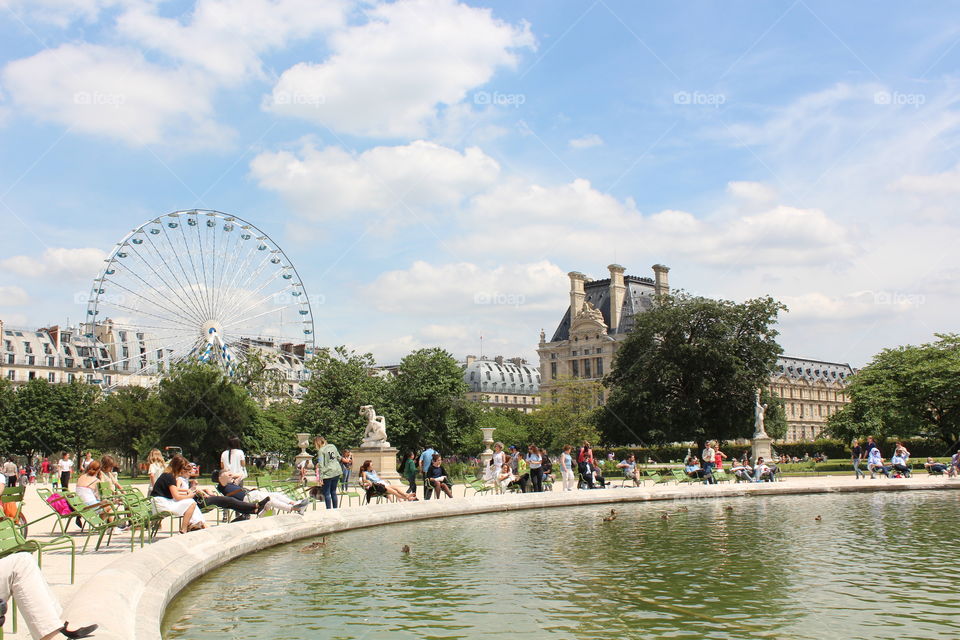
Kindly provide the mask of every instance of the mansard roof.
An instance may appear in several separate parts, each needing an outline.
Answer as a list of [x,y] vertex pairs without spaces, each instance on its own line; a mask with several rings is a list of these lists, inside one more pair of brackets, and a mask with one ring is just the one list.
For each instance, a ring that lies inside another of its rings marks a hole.
[[[604,321],[608,328],[608,335],[627,333],[634,328],[636,314],[652,309],[655,288],[653,279],[633,276],[624,276],[625,294],[622,306],[619,325],[615,327],[610,327],[610,279],[593,280],[585,283],[584,289],[585,295],[584,301],[590,303],[603,314]],[[570,339],[571,311],[569,305],[550,342],[564,341]]]

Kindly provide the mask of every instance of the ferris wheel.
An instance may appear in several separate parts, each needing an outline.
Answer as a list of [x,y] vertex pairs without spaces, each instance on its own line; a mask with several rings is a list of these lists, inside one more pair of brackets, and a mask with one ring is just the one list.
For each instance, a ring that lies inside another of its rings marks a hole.
[[99,371],[102,384],[111,372],[132,375],[160,374],[176,362],[192,360],[217,364],[230,373],[254,346],[283,346],[304,361],[314,350],[314,324],[310,299],[294,266],[282,249],[264,232],[243,219],[213,210],[189,210],[172,212],[139,225],[116,244],[93,283],[87,309],[85,336],[104,345],[91,351],[92,367]]

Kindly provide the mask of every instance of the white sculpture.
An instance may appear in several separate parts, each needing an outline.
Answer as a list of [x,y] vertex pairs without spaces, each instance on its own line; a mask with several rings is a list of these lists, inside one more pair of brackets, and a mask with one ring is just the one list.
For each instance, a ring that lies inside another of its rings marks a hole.
[[764,424],[765,412],[768,407],[768,404],[761,404],[760,400],[761,394],[761,390],[757,388],[755,395],[755,426],[754,439],[759,438],[766,438],[770,437],[766,434]]
[[377,448],[390,447],[386,434],[385,417],[377,415],[372,405],[365,405],[360,407],[359,415],[366,417],[367,423],[360,448]]

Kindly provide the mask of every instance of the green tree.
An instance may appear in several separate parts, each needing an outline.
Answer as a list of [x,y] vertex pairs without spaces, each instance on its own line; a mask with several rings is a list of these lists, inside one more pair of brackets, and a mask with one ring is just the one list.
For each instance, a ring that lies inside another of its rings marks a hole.
[[9,427],[8,438],[10,451],[17,454],[31,456],[37,453],[57,454],[61,451],[70,451],[62,428],[60,400],[55,386],[42,379],[33,379],[16,389],[14,402],[9,415]]
[[94,430],[96,405],[101,396],[99,387],[88,383],[75,380],[71,383],[51,385],[56,403],[55,408],[58,419],[59,437],[66,450],[74,452],[78,460],[81,452],[88,447],[91,442]]
[[[342,449],[359,445],[365,428],[365,421],[359,414],[360,406],[371,404],[382,414],[387,383],[383,378],[371,375],[375,362],[371,353],[359,354],[341,345],[333,349],[322,349],[306,364],[311,373],[310,379],[304,384],[306,392],[293,418],[296,431],[322,435]],[[393,437],[393,425],[388,422],[388,436]]]
[[402,359],[396,376],[389,382],[389,399],[382,414],[387,417],[388,436],[392,444],[404,450],[417,450],[430,445],[445,453],[462,451],[471,436],[471,431],[478,429],[482,410],[478,404],[466,400],[467,385],[463,380],[463,370],[450,353],[438,348],[429,348],[415,351]]
[[297,431],[295,417],[299,407],[291,400],[272,403],[260,411],[245,445],[249,451],[257,453],[279,453],[286,462],[292,462],[294,455],[299,452],[296,442],[296,435]]
[[159,429],[165,415],[155,391],[139,386],[126,386],[117,389],[103,398],[98,404],[95,411],[95,424],[92,432],[91,445],[101,450],[116,452],[127,461],[127,465],[134,473],[137,468],[137,461],[145,456],[149,449],[159,446]]
[[557,451],[567,444],[576,447],[585,440],[595,444],[601,439],[596,426],[599,418],[598,399],[603,396],[603,384],[593,381],[566,379],[560,379],[551,390],[551,395],[543,398],[541,407],[530,416],[532,424],[529,430],[530,443],[547,448],[551,451]]
[[0,451],[10,451],[13,442],[14,414],[16,402],[16,393],[12,383],[5,379],[0,379]]
[[960,334],[936,334],[937,341],[916,346],[910,345],[884,350],[875,356],[869,364],[851,377],[847,391],[852,401],[828,420],[828,431],[831,435],[848,441],[854,437],[872,435],[883,438],[920,436],[939,439],[951,448],[956,448],[960,433]]
[[245,441],[247,436],[251,436],[258,417],[258,407],[247,391],[235,384],[218,367],[200,363],[188,363],[175,366],[171,374],[161,379],[158,392],[158,401],[164,409],[157,434],[157,445],[180,446],[190,458],[205,465],[216,464],[229,436],[236,435]]
[[611,389],[608,403],[598,422],[608,444],[638,443],[701,442],[707,439],[727,440],[752,435],[754,389],[768,387],[770,373],[777,357],[783,351],[776,341],[778,332],[774,327],[783,305],[767,296],[741,303],[697,297],[681,293],[658,297],[658,303],[652,310],[636,315],[636,326],[619,349],[610,374],[604,382]]
[[234,383],[245,389],[256,401],[262,405],[266,404],[269,400],[287,396],[286,377],[280,366],[278,354],[261,351],[255,348],[249,348],[245,355],[234,368],[231,378]]
[[533,414],[527,414],[515,409],[491,408],[481,412],[478,417],[477,428],[466,433],[463,439],[460,453],[477,456],[483,449],[481,427],[490,427],[495,429],[493,436],[495,440],[502,442],[507,446],[512,444],[517,446],[531,442],[530,433],[530,426],[533,421]]

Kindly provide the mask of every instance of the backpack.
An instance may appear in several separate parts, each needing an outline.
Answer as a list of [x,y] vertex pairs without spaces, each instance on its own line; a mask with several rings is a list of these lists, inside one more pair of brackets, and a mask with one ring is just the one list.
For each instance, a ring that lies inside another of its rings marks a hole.
[[55,493],[50,495],[47,499],[48,504],[50,504],[59,515],[68,515],[72,513],[72,509],[66,499],[62,495]]

